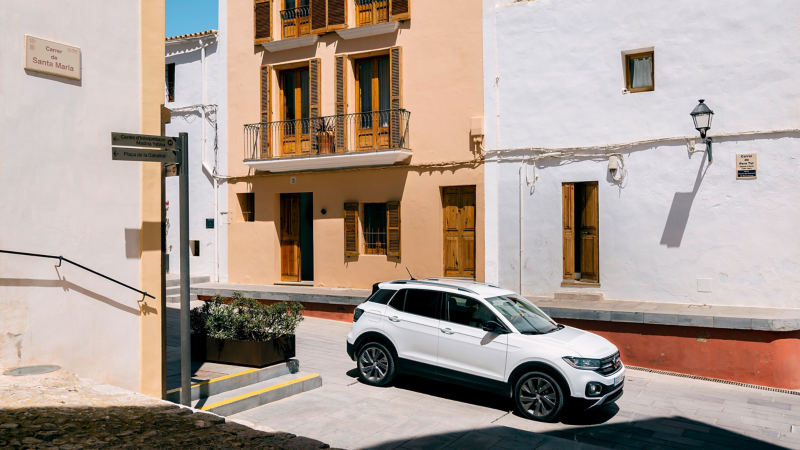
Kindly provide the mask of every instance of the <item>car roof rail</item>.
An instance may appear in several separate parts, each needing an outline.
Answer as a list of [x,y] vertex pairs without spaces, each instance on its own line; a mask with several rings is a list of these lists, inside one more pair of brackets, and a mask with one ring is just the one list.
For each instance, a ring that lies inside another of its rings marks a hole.
[[465,283],[478,284],[499,289],[503,289],[498,286],[493,284],[472,280],[464,280],[457,278],[451,278],[443,277],[445,278],[435,277],[430,277],[425,279],[425,281],[462,281]]
[[411,284],[409,283],[417,284],[428,285],[440,287],[445,287],[470,293],[476,295],[481,296],[478,293],[470,289],[463,287],[436,282],[421,280],[396,280],[389,283],[392,284]]

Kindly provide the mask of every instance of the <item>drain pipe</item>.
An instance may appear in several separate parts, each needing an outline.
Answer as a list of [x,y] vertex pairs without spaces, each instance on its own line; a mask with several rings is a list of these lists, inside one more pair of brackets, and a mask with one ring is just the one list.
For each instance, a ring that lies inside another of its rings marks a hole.
[[524,218],[523,197],[524,181],[523,172],[525,169],[525,161],[524,159],[520,162],[519,177],[519,294],[524,295],[522,291],[523,289],[523,230]]
[[207,95],[206,66],[206,46],[202,38],[199,41],[201,48],[201,87],[202,95],[201,110],[202,118],[201,122],[202,138],[202,167],[212,178],[214,198],[214,281],[219,283],[219,227],[218,182],[216,175],[216,157],[214,163],[214,167],[210,167],[207,161],[206,155],[207,139],[207,115],[206,117]]

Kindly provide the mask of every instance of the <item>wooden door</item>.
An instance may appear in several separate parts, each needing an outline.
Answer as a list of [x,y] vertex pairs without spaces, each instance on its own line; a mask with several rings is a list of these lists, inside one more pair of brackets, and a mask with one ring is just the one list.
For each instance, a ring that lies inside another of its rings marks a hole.
[[300,264],[301,260],[300,247],[300,194],[280,194],[280,235],[281,257],[281,281],[300,281]]
[[476,190],[475,186],[456,186],[443,188],[444,245],[444,275],[450,277],[465,277],[475,279],[475,258]]
[[281,72],[281,126],[282,156],[292,156],[310,153],[311,147],[309,128],[310,101],[309,72],[308,67]]
[[356,85],[358,114],[357,120],[358,140],[358,150],[375,150],[389,147],[390,97],[390,66],[388,56],[359,60],[356,67]]
[[284,7],[281,12],[282,28],[282,38],[285,39],[308,35],[311,28],[308,3],[309,5],[309,0],[284,0]]
[[599,223],[598,198],[597,192],[598,186],[596,182],[589,183],[580,183],[579,187],[583,188],[581,194],[576,196],[576,201],[580,202],[577,209],[581,212],[580,223],[580,258],[581,280],[599,282],[598,227]]

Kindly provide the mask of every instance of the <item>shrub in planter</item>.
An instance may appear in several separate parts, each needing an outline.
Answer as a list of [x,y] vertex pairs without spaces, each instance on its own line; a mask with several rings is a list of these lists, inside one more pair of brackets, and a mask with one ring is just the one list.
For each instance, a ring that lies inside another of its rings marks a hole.
[[198,360],[257,366],[261,367],[283,361],[295,356],[295,345],[294,335],[296,328],[303,319],[301,313],[304,308],[299,302],[283,302],[265,306],[252,298],[245,298],[239,293],[234,293],[233,301],[227,302],[218,295],[203,305],[192,310],[190,315],[192,335],[192,359]]

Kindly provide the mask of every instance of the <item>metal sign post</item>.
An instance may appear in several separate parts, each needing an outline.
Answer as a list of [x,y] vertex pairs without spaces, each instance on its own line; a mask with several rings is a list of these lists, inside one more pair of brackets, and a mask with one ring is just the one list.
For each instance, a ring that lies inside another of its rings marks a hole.
[[190,302],[189,298],[190,288],[189,231],[189,195],[188,134],[183,132],[179,134],[180,158],[179,188],[180,224],[180,321],[181,329],[181,382],[180,403],[187,406],[191,405],[191,373]]
[[163,170],[166,176],[178,171],[179,179],[180,226],[180,292],[181,382],[180,403],[187,406],[191,405],[191,343],[189,287],[190,276],[189,249],[189,190],[188,157],[188,133],[180,133],[178,138],[173,137],[122,133],[112,133],[112,160],[177,163],[178,169],[173,165],[171,170]]

